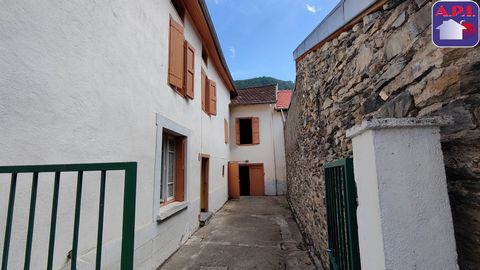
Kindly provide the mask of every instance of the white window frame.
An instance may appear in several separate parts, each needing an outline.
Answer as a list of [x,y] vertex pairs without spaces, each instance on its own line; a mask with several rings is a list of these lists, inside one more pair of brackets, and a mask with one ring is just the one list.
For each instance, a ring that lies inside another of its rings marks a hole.
[[184,182],[184,201],[179,204],[183,205],[177,209],[183,209],[188,206],[189,191],[188,187],[190,180],[189,181],[191,169],[190,166],[192,162],[189,162],[191,149],[190,148],[190,144],[191,130],[175,122],[164,116],[157,113],[156,116],[157,133],[156,138],[155,162],[153,200],[152,215],[154,220],[158,220],[158,216],[164,215],[160,208],[175,207],[175,202],[161,207],[162,174],[163,150],[162,152],[163,144],[163,140],[164,132],[177,136],[186,138],[185,153]]
[[[162,165],[162,175],[161,184],[160,191],[161,189],[160,202],[162,203],[169,202],[175,200],[176,175],[176,157],[177,153],[176,144],[178,139],[179,138],[169,134],[165,134],[163,141],[162,150],[162,156],[163,160]],[[173,166],[169,163],[170,161],[169,156],[171,152],[173,155]],[[170,149],[170,142],[173,142],[173,149]],[[172,185],[172,190],[168,189],[170,184]],[[170,172],[170,168],[174,168],[172,172]],[[173,179],[169,179],[171,173],[171,178]],[[172,195],[170,197],[170,190]],[[172,182],[168,181],[172,180]]]

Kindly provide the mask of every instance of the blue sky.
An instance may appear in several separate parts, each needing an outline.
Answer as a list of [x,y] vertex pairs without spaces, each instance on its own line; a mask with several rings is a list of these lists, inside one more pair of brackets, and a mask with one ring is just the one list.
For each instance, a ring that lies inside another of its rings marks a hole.
[[295,80],[295,65],[292,54],[295,49],[334,7],[340,1],[336,0],[206,0],[207,5],[213,21],[228,65],[234,79],[247,79],[260,76],[270,76],[284,80]]

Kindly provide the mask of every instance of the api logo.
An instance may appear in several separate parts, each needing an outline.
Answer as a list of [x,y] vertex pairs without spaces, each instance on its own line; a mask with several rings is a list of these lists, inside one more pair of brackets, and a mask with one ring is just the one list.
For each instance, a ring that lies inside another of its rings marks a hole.
[[435,3],[432,7],[432,39],[434,44],[439,47],[445,47],[462,48],[475,47],[479,42],[479,5],[473,1],[464,0],[464,1],[441,0]]

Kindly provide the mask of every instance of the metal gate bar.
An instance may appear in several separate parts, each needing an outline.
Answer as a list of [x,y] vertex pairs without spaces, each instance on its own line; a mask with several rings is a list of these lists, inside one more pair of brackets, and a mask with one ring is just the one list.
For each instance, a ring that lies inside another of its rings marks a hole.
[[360,260],[358,242],[358,232],[356,215],[357,203],[357,196],[353,173],[353,160],[350,158],[335,161],[324,166],[324,173],[326,189],[328,235],[330,266],[332,270],[360,270]]
[[56,226],[58,205],[59,189],[61,177],[61,172],[77,172],[77,181],[74,228],[71,258],[71,269],[75,270],[77,262],[79,229],[83,178],[83,173],[87,171],[101,171],[100,187],[99,214],[97,233],[96,256],[96,269],[101,269],[104,211],[106,176],[106,171],[124,171],[123,219],[122,226],[122,237],[121,260],[120,265],[122,270],[133,270],[134,255],[135,214],[136,194],[137,162],[123,162],[121,163],[103,163],[47,165],[9,166],[0,166],[0,174],[11,174],[11,179],[5,232],[1,270],[7,270],[14,207],[18,173],[33,173],[26,245],[24,263],[24,269],[30,269],[30,264],[36,204],[39,174],[42,173],[55,173],[55,177],[52,204],[48,254],[46,269],[51,270],[53,266]]

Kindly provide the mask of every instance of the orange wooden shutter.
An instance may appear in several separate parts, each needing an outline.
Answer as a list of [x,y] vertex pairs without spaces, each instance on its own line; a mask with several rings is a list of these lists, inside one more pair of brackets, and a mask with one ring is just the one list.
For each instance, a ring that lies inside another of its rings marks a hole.
[[169,48],[169,62],[168,79],[168,83],[176,87],[180,90],[184,89],[183,88],[184,80],[184,35],[183,37],[184,30],[182,25],[176,22],[170,17],[170,25]]
[[195,50],[186,40],[185,42],[185,78],[184,83],[185,81],[185,94],[188,98],[193,99],[194,99],[194,72],[195,58],[194,60],[195,54]]
[[206,75],[203,69],[201,71],[201,96],[202,106],[202,110],[206,112],[207,111],[206,106],[206,100],[207,79]]
[[225,144],[228,144],[229,138],[228,139],[229,135],[228,129],[229,129],[227,120],[225,118],[224,121],[224,132],[225,140]]
[[209,96],[209,111],[208,109],[209,114],[214,115],[218,114],[217,113],[217,105],[216,88],[216,84],[214,81],[210,80],[209,81],[209,90],[208,88]]
[[252,144],[259,144],[260,142],[259,125],[259,118],[257,117],[253,117],[252,120]]
[[238,119],[235,119],[235,123],[236,139],[236,144],[239,145],[240,145],[240,119],[236,118]]
[[239,199],[240,197],[240,187],[239,168],[239,164],[236,162],[229,162],[228,167],[228,188],[229,198],[234,199]]
[[178,138],[176,141],[176,150],[175,173],[175,177],[176,175],[175,184],[175,200],[178,201],[184,201],[185,199],[184,193],[185,187],[185,159],[186,139],[184,138]]
[[265,195],[265,191],[264,170],[264,166],[262,165],[257,165],[253,166],[250,166],[249,172],[250,180],[250,195],[253,196],[263,196]]

